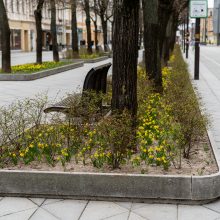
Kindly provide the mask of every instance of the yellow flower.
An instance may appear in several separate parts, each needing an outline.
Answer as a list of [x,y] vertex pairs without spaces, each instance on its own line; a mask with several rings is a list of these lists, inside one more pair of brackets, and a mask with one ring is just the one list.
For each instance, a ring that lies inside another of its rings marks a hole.
[[24,157],[24,153],[20,153],[20,156],[23,157]]
[[29,147],[32,148],[35,146],[32,144],[30,144]]
[[149,158],[152,159],[155,157],[153,155],[149,155]]
[[150,152],[154,152],[153,148],[151,146],[148,151]]
[[11,155],[14,157],[16,157],[16,154],[14,153]]
[[155,147],[156,151],[160,151],[161,150],[160,147],[156,147],[156,149]]
[[38,143],[38,147],[40,148],[44,148],[44,145],[42,143]]

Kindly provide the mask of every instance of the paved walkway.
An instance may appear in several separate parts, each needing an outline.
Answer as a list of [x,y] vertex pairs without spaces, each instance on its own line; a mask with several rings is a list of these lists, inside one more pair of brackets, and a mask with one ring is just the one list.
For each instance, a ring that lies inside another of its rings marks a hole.
[[[63,200],[51,199],[29,198],[19,198],[5,197],[0,199],[0,219],[7,220],[55,220],[59,219],[66,220],[99,220],[103,219],[110,220],[220,220],[220,200],[207,205],[197,206],[180,205],[158,204],[149,204],[125,202],[92,201],[82,200]],[[82,83],[86,73],[94,64],[88,64],[81,68],[54,76],[49,77],[30,82],[0,82],[0,105],[7,104],[12,101],[15,97],[20,98],[33,95],[44,90],[48,90],[50,97],[54,97],[54,93],[60,90],[62,95],[77,88],[78,84]],[[193,81],[202,97],[207,110],[213,120],[213,125],[211,129],[214,135],[215,140],[220,150],[220,80],[201,62],[201,76],[199,81]],[[193,62],[192,55],[190,52],[189,67],[192,73],[193,67]],[[97,63],[97,65],[111,61],[109,60]]]
[[[32,81],[0,81],[0,106],[9,104],[14,101],[19,99],[23,99],[27,97],[32,97],[38,94],[47,93],[50,101],[52,101],[56,98],[60,98],[66,96],[67,93],[71,93],[81,91],[85,77],[88,71],[93,67],[101,65],[112,61],[112,58],[107,60],[92,64],[86,64],[82,67],[78,68],[58,74]],[[111,68],[108,72],[111,73]]]

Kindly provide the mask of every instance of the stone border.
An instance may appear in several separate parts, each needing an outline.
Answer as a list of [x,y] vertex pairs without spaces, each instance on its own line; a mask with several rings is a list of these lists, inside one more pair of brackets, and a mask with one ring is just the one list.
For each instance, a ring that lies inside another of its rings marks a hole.
[[72,61],[79,62],[90,63],[94,63],[106,60],[107,59],[109,59],[109,56],[101,56],[101,57],[90,59],[66,59],[64,58],[60,60],[66,61],[71,60]]
[[82,67],[84,64],[84,62],[77,62],[75,63],[74,63],[66,65],[51,69],[45,70],[40,71],[35,73],[29,74],[0,74],[0,81],[27,81],[34,80],[42,78],[53,75],[66,71],[80,67]]
[[[162,175],[132,174],[93,173],[87,173],[79,172],[75,173],[67,172],[27,171],[11,170],[0,170],[0,195],[15,196],[29,196],[36,197],[59,198],[68,198],[106,200],[135,201],[143,202],[145,201],[177,203],[188,204],[204,204],[220,197],[220,172],[211,175],[201,176]],[[208,130],[208,134],[215,156],[216,146],[212,134]],[[220,158],[216,158],[217,163],[219,167]]]

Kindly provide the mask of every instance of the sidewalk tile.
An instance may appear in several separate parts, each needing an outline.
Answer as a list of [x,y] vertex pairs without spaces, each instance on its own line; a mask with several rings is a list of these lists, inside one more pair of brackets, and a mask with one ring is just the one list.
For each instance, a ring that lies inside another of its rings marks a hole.
[[5,214],[10,214],[21,211],[27,210],[32,208],[36,208],[39,207],[28,199],[26,198],[20,198],[8,197],[4,197],[0,202],[0,216],[7,215]]
[[132,203],[130,202],[116,202],[114,203],[128,210],[130,210],[131,209]]
[[[151,219],[144,218],[132,212],[131,212],[128,220],[149,220]],[[161,218],[161,220],[162,220],[162,219]]]
[[217,213],[204,207],[200,206],[192,206],[184,205],[186,206],[179,205],[178,210],[178,220],[211,220],[215,220],[219,218],[220,218],[220,214]]
[[46,200],[43,198],[29,198],[31,201],[39,206],[43,204],[42,203]]
[[80,219],[81,220],[98,220],[107,218],[120,214],[124,213],[128,211],[126,208],[121,207],[118,205],[112,202],[98,201],[91,201],[87,206],[84,211]]
[[59,218],[54,216],[54,215],[48,212],[42,208],[40,208],[31,216],[30,220],[58,220]]
[[162,220],[160,219],[167,220],[176,220],[177,214],[177,207],[176,205],[158,204],[146,204],[142,207],[131,211],[145,218],[152,220]]
[[65,220],[77,220],[83,211],[87,203],[87,201],[77,200],[63,200],[65,201],[61,201],[54,203],[52,203],[42,206],[43,208],[59,218]]
[[121,213],[121,214],[106,218],[102,219],[105,220],[128,220],[129,212],[124,212],[126,213]]
[[220,214],[220,200],[218,200],[209,204],[203,205],[203,206],[208,208],[214,211],[215,211]]
[[24,211],[18,212],[11,214],[0,217],[0,220],[29,220],[30,216],[33,214],[36,209],[37,208],[31,208],[33,209],[29,209]]

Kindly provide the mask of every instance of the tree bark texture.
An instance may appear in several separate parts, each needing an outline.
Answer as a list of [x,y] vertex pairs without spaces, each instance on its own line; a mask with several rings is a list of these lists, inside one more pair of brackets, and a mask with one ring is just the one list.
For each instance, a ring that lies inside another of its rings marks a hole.
[[2,71],[8,73],[12,72],[11,71],[11,61],[10,44],[10,30],[9,26],[8,19],[5,7],[3,0],[0,0],[0,23],[1,39],[2,57]]
[[139,46],[143,45],[142,44],[143,34],[143,11],[142,4],[140,4],[139,13]]
[[97,0],[94,0],[94,12],[95,18],[93,20],[95,32],[95,38],[94,40],[96,52],[99,52],[98,43],[98,27],[97,23],[98,17],[97,10],[98,12]]
[[90,13],[90,7],[89,0],[85,0],[85,4],[84,8],[86,15],[86,22],[87,38],[87,50],[90,55],[92,53],[92,49],[91,34],[91,28]]
[[56,7],[55,0],[50,0],[51,10],[51,29],[52,43],[53,55],[53,59],[55,62],[59,62],[58,44],[57,41],[57,35],[56,18]]
[[36,41],[36,63],[41,64],[42,62],[42,10],[44,2],[44,0],[39,0],[37,5],[37,9],[34,11],[36,27],[37,36]]
[[96,19],[92,22],[94,23],[95,35],[95,40],[94,38],[95,44],[96,52],[99,52],[98,43],[98,31],[97,20],[97,16],[96,14]]
[[77,25],[77,19],[76,12],[77,14],[76,9],[77,9],[76,0],[71,0],[71,19],[72,17],[71,21],[72,37],[72,49],[74,58],[78,58],[79,56],[78,42]]
[[103,36],[104,50],[106,53],[108,50],[108,46],[107,31],[108,31],[107,28],[107,21],[108,23],[107,19],[105,19],[104,15],[102,15],[100,16],[101,20],[102,28],[103,32]]
[[114,4],[113,41],[113,59],[112,94],[112,109],[122,111],[127,108],[132,114],[135,117],[137,113],[137,68],[138,46],[138,40],[139,22],[138,18],[139,6],[139,0],[114,0]]
[[158,16],[159,32],[160,33],[158,37],[160,37],[159,38],[160,56],[162,60],[162,62],[164,61],[163,58],[163,49],[164,43],[167,39],[166,40],[167,26],[169,22],[173,7],[174,0],[157,0],[159,1],[158,10]]
[[144,25],[144,36],[145,58],[145,64],[146,72],[150,80],[153,80],[155,87],[155,88],[159,93],[162,89],[162,79],[161,66],[159,38],[158,36],[162,33],[159,32],[158,5],[158,0],[142,0],[143,9]]

